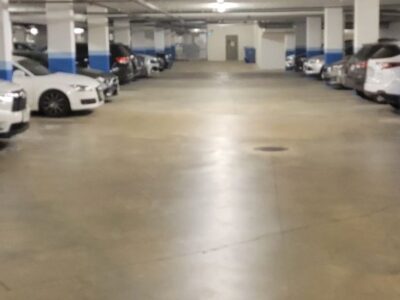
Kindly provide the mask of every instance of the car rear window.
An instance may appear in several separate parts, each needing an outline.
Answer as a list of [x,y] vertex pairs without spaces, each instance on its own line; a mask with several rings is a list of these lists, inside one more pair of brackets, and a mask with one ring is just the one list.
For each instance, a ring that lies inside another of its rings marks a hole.
[[398,46],[394,45],[385,45],[376,52],[374,54],[371,58],[376,59],[388,58],[393,57],[400,55],[400,50]]
[[378,45],[372,45],[364,46],[356,55],[357,58],[361,60],[366,60],[372,57],[383,45],[380,45],[376,44]]
[[111,52],[112,56],[121,56],[126,57],[131,55],[127,48],[126,48],[122,45],[116,44],[112,44],[111,47]]

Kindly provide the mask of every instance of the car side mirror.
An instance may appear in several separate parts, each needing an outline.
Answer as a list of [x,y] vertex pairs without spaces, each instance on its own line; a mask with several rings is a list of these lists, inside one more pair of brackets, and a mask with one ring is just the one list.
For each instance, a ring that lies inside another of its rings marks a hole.
[[24,71],[20,70],[19,71],[18,69],[14,71],[13,74],[13,78],[22,78],[26,77],[26,75]]

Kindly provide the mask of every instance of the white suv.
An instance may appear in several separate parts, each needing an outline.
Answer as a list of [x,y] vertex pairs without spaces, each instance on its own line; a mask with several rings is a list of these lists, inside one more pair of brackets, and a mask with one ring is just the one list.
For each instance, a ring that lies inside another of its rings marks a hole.
[[5,81],[0,80],[0,138],[9,138],[13,136],[26,130],[29,126],[30,113],[25,92],[18,85]]
[[400,42],[391,42],[383,45],[368,61],[366,83],[365,81],[364,89],[367,96],[372,98],[379,102],[388,102],[395,108],[400,109]]

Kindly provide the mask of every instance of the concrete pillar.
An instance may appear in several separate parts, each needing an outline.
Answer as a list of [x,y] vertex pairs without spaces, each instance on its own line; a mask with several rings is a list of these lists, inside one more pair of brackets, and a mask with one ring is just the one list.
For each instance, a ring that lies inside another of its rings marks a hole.
[[59,1],[61,3],[52,2],[46,4],[47,33],[49,66],[50,71],[55,72],[63,72],[74,73],[76,72],[75,51],[74,18],[73,3],[67,3]]
[[155,43],[154,39],[155,33],[154,28],[148,27],[137,27],[133,26],[131,31],[132,45],[132,49],[135,54],[141,54],[154,55],[156,54],[155,47]]
[[120,20],[114,20],[114,41],[118,43],[121,43],[130,47],[131,49],[131,27],[130,22],[129,20],[122,19]]
[[325,22],[325,39],[324,43],[325,49],[325,62],[327,65],[335,62],[343,58],[344,44],[344,21],[343,8],[339,7],[333,8],[326,8],[324,14]]
[[163,51],[167,54],[172,55],[172,34],[171,30],[167,29],[165,31],[164,29],[165,45],[165,51]]
[[306,53],[307,57],[310,57],[322,54],[323,53],[322,48],[322,18],[320,17],[307,17],[306,22]]
[[157,28],[155,31],[154,40],[156,53],[165,53],[165,34],[164,29]]
[[0,0],[0,79],[12,81],[12,51],[13,47],[12,38],[12,28],[8,6],[9,6],[8,0]]
[[109,72],[110,68],[110,49],[109,32],[108,19],[106,15],[108,11],[106,8],[96,6],[92,5],[87,6],[88,17],[87,21],[88,27],[88,38],[89,60],[89,64],[91,68]]
[[294,34],[292,33],[289,33],[285,34],[285,48],[286,56],[292,55],[295,54],[296,44],[296,38]]
[[365,44],[371,43],[375,43],[379,40],[380,24],[380,0],[355,0],[354,15],[354,48],[357,52]]
[[295,35],[296,43],[295,54],[297,55],[306,53],[306,24],[301,22],[295,25]]

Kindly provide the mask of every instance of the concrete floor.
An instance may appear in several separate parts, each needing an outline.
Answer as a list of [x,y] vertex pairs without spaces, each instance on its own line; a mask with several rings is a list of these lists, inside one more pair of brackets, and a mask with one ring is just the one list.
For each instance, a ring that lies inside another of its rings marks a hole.
[[[125,300],[130,299],[185,300],[191,299],[240,300],[367,300],[400,299],[400,118],[389,107],[365,102],[348,91],[335,91],[316,81],[292,74],[269,74],[257,72],[250,65],[215,63],[179,63],[173,69],[152,80],[143,80],[124,87],[119,98],[94,113],[57,120],[35,117],[30,131],[6,144],[0,145],[0,300]],[[266,146],[286,147],[287,151],[271,153],[254,150]]]

